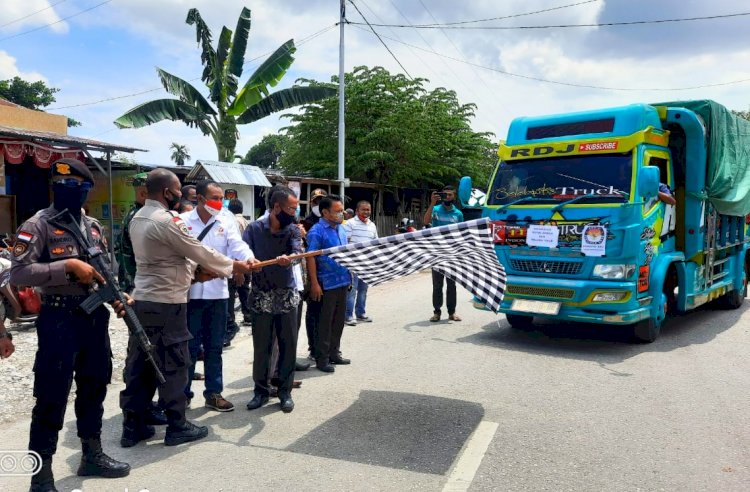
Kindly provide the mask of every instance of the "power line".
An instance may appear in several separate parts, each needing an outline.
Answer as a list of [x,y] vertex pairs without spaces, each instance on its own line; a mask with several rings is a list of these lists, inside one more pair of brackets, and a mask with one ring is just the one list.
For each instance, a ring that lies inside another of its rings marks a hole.
[[[72,105],[51,108],[47,108],[46,111],[55,111],[99,104],[105,102],[128,98],[153,92],[163,90],[162,86],[129,94],[102,99],[90,102]],[[315,38],[336,27],[339,24],[337,23],[318,31],[302,39],[295,47],[301,46],[307,42],[311,41]],[[258,56],[245,62],[245,64],[258,60],[266,56],[273,54],[273,51]],[[197,77],[188,80],[189,83],[198,80],[202,77]],[[288,49],[278,55],[280,57],[291,51]]]
[[[542,25],[534,26],[463,26],[447,24],[440,25],[432,24],[411,25],[395,24],[372,24],[372,26],[379,27],[405,28],[428,29],[449,29],[472,30],[526,30],[585,27],[600,27],[623,26],[666,23],[672,23],[721,19],[748,16],[750,12],[741,12],[738,13],[696,17],[632,21],[599,23],[577,24]],[[362,23],[356,22],[350,24],[363,25]]]
[[403,65],[398,59],[381,37],[374,29],[370,23],[364,16],[357,6],[352,0],[348,0],[354,7],[365,22],[370,28],[372,32],[376,36],[398,64],[410,79],[413,79],[409,73]]
[[38,31],[52,26],[62,22],[95,9],[99,7],[108,3],[112,2],[114,0],[105,0],[105,1],[71,15],[63,18],[51,23],[29,30],[25,31],[6,37],[0,38],[0,41],[4,41],[10,39],[18,37]]
[[0,28],[2,28],[18,22],[33,16],[44,11],[52,8],[68,0],[59,0],[59,1],[46,7],[16,19],[1,25],[0,24]]
[[496,17],[475,20],[440,23],[430,14],[435,22],[434,24],[426,24],[422,26],[432,25],[433,26],[440,26],[459,25],[482,22],[497,20],[501,20],[544,13],[557,10],[578,6],[585,4],[596,2],[601,0],[588,0],[579,2],[545,9],[522,13]]
[[[502,74],[508,76],[541,82],[571,87],[615,91],[652,91],[656,92],[667,91],[680,91],[718,87],[750,82],[750,78],[748,78],[725,82],[684,87],[670,88],[634,88],[612,87],[582,84],[554,80],[514,73],[474,63],[467,60],[461,59],[423,48],[415,45],[411,45],[395,39],[384,36],[383,37],[399,43],[406,44],[417,49],[472,66]],[[355,27],[365,32],[371,32],[362,27],[356,26]]]

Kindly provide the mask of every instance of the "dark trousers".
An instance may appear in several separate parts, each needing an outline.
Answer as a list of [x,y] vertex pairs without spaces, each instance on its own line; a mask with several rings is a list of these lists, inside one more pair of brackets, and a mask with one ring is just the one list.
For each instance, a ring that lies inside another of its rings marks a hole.
[[38,349],[34,365],[34,394],[36,401],[32,412],[29,449],[38,453],[43,458],[50,458],[56,451],[59,432],[63,426],[68,396],[74,378],[76,382],[75,412],[77,421],[78,436],[84,440],[100,436],[102,426],[103,404],[106,394],[106,385],[111,381],[112,365],[109,334],[109,311],[103,306],[89,315],[74,307],[55,307],[43,305],[36,322],[38,338]]
[[310,298],[306,299],[307,307],[305,315],[305,320],[306,332],[308,340],[308,351],[314,356],[315,336],[320,319],[322,305],[322,301],[315,301]]
[[448,314],[451,315],[455,313],[456,309],[456,285],[454,280],[447,278],[444,275],[432,270],[433,293],[432,297],[434,312],[436,314],[441,314],[441,310],[443,303],[443,285],[444,279],[446,284],[446,302]]
[[252,314],[250,308],[250,277],[246,275],[244,278],[244,282],[240,285],[235,284],[234,280],[230,278],[228,282],[229,294],[229,305],[232,315],[232,320],[234,320],[234,308],[235,304],[234,301],[235,297],[239,298],[242,313],[244,318],[250,318]]
[[170,423],[179,423],[185,421],[185,409],[186,403],[185,390],[188,380],[188,368],[190,361],[187,337],[187,305],[158,303],[146,301],[137,301],[134,306],[136,314],[155,349],[153,355],[157,365],[162,372],[166,380],[165,384],[159,385],[154,372],[139,344],[131,336],[129,343],[125,372],[125,389],[120,392],[120,406],[124,413],[137,421],[142,421],[151,402],[151,397],[154,393],[154,388],[158,388],[159,396],[159,406],[164,409]]
[[346,298],[348,291],[348,286],[323,291],[319,321],[316,327],[317,329],[314,335],[315,344],[314,349],[314,357],[318,363],[327,363],[330,357],[337,357],[340,353],[340,344],[345,320],[346,308]]
[[253,372],[253,377],[255,385],[255,393],[267,396],[269,392],[269,383],[275,368],[272,364],[272,351],[275,337],[278,344],[278,388],[280,396],[291,392],[295,369],[296,359],[297,331],[297,310],[293,309],[284,314],[254,313],[253,318],[253,328],[252,332],[254,349]]
[[191,360],[185,392],[188,399],[193,397],[191,385],[200,348],[203,347],[204,357],[205,389],[203,393],[206,398],[213,394],[221,394],[223,390],[223,362],[222,355],[227,323],[227,299],[193,299],[188,302],[187,309],[187,316],[188,328],[193,339],[188,342]]

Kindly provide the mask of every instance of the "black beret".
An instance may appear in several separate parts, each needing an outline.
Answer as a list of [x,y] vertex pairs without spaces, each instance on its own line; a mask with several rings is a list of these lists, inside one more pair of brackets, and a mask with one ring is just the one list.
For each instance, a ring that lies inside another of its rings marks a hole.
[[92,173],[84,163],[78,160],[69,158],[66,158],[54,161],[51,167],[51,176],[78,176],[94,184],[94,177]]

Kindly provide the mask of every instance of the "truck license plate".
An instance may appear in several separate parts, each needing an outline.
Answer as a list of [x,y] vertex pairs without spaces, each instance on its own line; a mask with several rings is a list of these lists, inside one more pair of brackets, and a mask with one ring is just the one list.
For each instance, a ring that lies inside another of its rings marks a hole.
[[551,302],[532,300],[515,299],[511,305],[511,310],[515,311],[532,313],[536,314],[557,315],[559,311],[561,304],[557,302]]

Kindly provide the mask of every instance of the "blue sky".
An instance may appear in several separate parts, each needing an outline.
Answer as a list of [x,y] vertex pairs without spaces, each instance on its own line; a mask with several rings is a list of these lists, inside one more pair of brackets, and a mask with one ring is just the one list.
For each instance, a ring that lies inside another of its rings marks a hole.
[[[117,130],[111,122],[128,109],[149,100],[169,96],[161,88],[154,68],[158,66],[187,80],[198,77],[201,69],[194,28],[184,23],[188,8],[197,7],[216,36],[224,24],[233,29],[243,4],[252,10],[253,21],[246,60],[270,53],[290,37],[299,43],[295,62],[280,87],[291,85],[298,76],[327,81],[338,69],[338,30],[337,26],[302,44],[301,39],[334,25],[338,19],[338,0],[109,0],[18,0],[4,0],[0,15],[0,79],[16,76],[41,80],[61,89],[51,112],[69,115],[85,124],[70,133],[150,150],[136,155],[137,160],[154,163],[167,162],[172,141],[187,145],[193,158],[216,158],[213,141],[180,123],[164,122],[139,130]],[[736,110],[750,108],[749,81],[691,90],[676,89],[750,79],[750,15],[732,18],[689,22],[585,28],[505,30],[375,28],[411,75],[430,79],[429,87],[443,86],[456,91],[461,101],[479,105],[473,127],[503,138],[510,121],[516,116],[563,112],[629,103],[709,97]],[[737,0],[590,0],[476,0],[468,2],[441,0],[354,0],[371,23],[410,24],[463,21],[523,13],[581,3],[554,11],[483,23],[498,26],[522,26],[615,22],[732,14],[750,11],[748,3]],[[346,67],[380,65],[395,73],[402,70],[376,38],[362,26],[346,26]],[[237,151],[243,154],[265,134],[274,133],[286,123],[273,116],[242,128]],[[625,90],[574,87],[504,75],[497,70],[552,81]],[[424,51],[432,51],[487,67],[480,68]],[[363,21],[351,5],[346,12],[349,21]],[[246,65],[245,78],[265,57]]]

